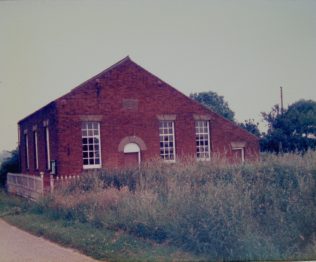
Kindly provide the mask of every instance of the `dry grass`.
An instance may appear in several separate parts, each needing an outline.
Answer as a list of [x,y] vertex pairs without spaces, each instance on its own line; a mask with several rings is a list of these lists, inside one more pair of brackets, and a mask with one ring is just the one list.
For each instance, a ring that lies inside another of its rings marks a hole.
[[87,221],[99,226],[126,231],[137,236],[160,242],[172,243],[186,250],[206,255],[211,259],[239,260],[288,259],[308,259],[316,256],[315,247],[316,217],[316,152],[309,152],[304,155],[288,154],[280,156],[264,155],[260,161],[241,165],[228,165],[225,160],[213,159],[209,162],[194,162],[190,159],[183,159],[180,163],[168,165],[155,161],[147,163],[140,169],[132,170],[103,170],[86,174],[78,181],[55,193],[51,199],[43,204],[55,212],[65,217]]

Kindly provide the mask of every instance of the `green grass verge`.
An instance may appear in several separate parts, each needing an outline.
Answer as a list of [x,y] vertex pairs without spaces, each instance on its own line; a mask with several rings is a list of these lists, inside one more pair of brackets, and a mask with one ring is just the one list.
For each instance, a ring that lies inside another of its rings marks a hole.
[[74,248],[79,250],[83,253],[96,259],[112,261],[180,261],[192,261],[203,260],[203,258],[184,252],[172,246],[165,244],[159,244],[132,236],[124,232],[111,230],[104,228],[99,228],[88,223],[82,223],[72,220],[54,219],[39,210],[36,203],[33,203],[21,198],[9,195],[0,188],[0,217],[11,224],[31,233],[40,236],[58,243],[64,246]]

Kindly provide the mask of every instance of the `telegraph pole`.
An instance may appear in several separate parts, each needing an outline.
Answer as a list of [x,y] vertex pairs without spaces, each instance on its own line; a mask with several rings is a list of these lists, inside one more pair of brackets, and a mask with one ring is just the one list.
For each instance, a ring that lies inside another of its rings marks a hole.
[[284,111],[283,102],[283,88],[284,87],[280,86],[280,93],[281,107],[281,115],[282,115]]

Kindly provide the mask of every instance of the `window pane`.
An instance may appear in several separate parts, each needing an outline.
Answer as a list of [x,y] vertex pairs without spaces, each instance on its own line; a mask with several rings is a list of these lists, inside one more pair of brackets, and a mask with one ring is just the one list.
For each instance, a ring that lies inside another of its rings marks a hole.
[[94,165],[99,165],[101,164],[100,153],[100,140],[99,127],[99,123],[97,122],[83,122],[82,125],[82,145],[83,159],[83,163],[84,167],[90,167],[88,166],[97,167]]
[[210,135],[209,130],[209,122],[207,121],[196,121],[195,125],[196,139],[196,154],[197,158],[203,160],[208,160],[210,157],[210,153],[209,155],[210,149],[210,144],[209,139]]
[[174,134],[174,126],[172,121],[160,121],[159,125],[160,127],[159,131],[160,139],[159,137],[160,143],[160,155],[162,159],[167,160],[174,160],[175,158],[175,153]]

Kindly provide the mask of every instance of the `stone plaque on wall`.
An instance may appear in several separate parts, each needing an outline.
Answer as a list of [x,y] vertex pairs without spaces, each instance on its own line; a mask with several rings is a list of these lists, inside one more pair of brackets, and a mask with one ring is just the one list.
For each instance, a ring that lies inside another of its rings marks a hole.
[[138,111],[138,101],[139,103],[138,99],[123,99],[122,102],[122,108],[127,111]]

